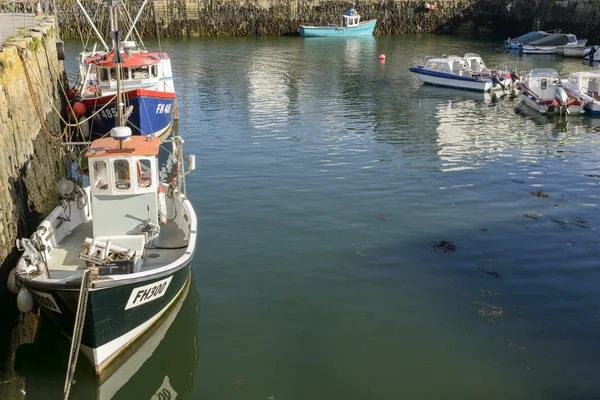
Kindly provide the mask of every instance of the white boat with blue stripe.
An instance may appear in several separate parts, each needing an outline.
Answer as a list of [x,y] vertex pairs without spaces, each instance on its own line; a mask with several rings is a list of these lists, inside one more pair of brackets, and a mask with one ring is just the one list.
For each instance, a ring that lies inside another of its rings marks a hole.
[[420,80],[427,84],[446,87],[486,92],[496,90],[504,90],[509,88],[513,81],[519,78],[518,73],[501,70],[487,68],[479,55],[472,53],[468,53],[463,57],[456,56],[442,57],[427,57],[423,65],[410,67],[409,70],[417,75]]
[[600,72],[590,71],[584,72],[574,72],[569,75],[568,81],[563,81],[563,87],[567,93],[569,93],[575,96],[584,102],[584,107],[585,112],[593,116],[598,117],[600,116]]

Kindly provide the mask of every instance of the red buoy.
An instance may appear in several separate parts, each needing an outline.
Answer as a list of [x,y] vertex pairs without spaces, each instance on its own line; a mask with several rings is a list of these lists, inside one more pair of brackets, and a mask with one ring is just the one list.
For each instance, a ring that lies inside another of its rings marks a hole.
[[68,88],[67,95],[68,99],[70,100],[74,97],[76,93],[74,89],[70,88],[69,90]]
[[79,117],[83,115],[85,115],[87,108],[84,103],[80,102],[76,102],[73,106],[73,111],[76,116]]
[[434,4],[430,4],[429,10],[432,11],[436,10],[435,9],[435,5]]
[[75,117],[79,117],[85,115],[87,108],[84,103],[80,102],[75,102],[73,106],[73,112],[71,112],[71,107],[69,106],[68,105],[65,109],[65,113],[66,113],[68,117],[72,117],[74,113]]
[[380,60],[385,60],[386,58],[387,57],[383,54],[382,53],[379,57]]

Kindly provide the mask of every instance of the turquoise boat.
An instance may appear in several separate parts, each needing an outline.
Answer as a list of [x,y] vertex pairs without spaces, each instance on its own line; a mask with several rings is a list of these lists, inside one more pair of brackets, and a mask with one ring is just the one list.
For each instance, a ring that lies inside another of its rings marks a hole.
[[310,37],[326,37],[333,36],[337,37],[342,36],[357,36],[372,35],[376,24],[376,19],[360,22],[360,15],[353,9],[347,11],[342,17],[342,25],[337,25],[317,26],[303,25],[299,26],[298,32],[301,36]]

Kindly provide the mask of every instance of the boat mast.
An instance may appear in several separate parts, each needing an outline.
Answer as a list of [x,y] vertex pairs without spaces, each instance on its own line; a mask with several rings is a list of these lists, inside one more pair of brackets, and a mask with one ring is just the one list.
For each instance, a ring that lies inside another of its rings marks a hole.
[[124,41],[128,41],[129,38],[146,4],[148,0],[144,0],[137,14],[134,19],[130,28],[125,37]]
[[91,27],[100,41],[101,43],[104,47],[107,52],[109,48],[103,39],[101,34],[98,31],[96,27],[83,6],[80,1],[81,0],[76,0],[77,3]]
[[123,106],[121,92],[121,78],[120,63],[124,62],[119,49],[119,42],[120,36],[117,25],[116,10],[116,6],[121,3],[121,0],[105,0],[109,7],[109,11],[111,30],[112,45],[114,53],[113,61],[116,65],[117,99],[117,126],[124,126],[123,121],[123,112],[122,108]]

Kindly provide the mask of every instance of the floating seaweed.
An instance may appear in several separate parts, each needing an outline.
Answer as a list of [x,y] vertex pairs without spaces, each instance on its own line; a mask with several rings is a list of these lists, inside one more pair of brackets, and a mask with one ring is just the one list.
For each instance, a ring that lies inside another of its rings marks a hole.
[[572,224],[578,227],[584,228],[586,229],[590,229],[592,228],[588,225],[588,221],[580,217],[575,217],[572,222]]
[[550,195],[541,191],[533,192],[534,191],[530,192],[530,195],[533,196],[540,198],[549,198],[550,196]]
[[523,216],[527,218],[536,219],[538,218],[538,215],[533,213],[523,213]]
[[516,348],[522,351],[527,351],[525,347],[517,344],[515,343],[509,343],[508,346]]
[[557,224],[562,229],[567,229],[569,222],[565,220],[558,220],[554,219],[550,221],[553,222]]
[[[482,307],[478,312],[479,315],[485,317],[497,317],[502,315],[503,314],[503,310],[501,307],[487,304],[488,303],[477,301],[473,301],[473,305],[477,305]],[[493,322],[493,320],[488,319],[489,322]]]
[[502,293],[499,293],[495,292],[485,289],[480,289],[481,294],[484,295],[493,296],[502,295]]
[[512,181],[519,184],[523,184],[525,182],[520,180],[514,179],[512,180]]
[[485,268],[483,264],[477,264],[477,268],[481,271],[493,276],[496,278],[501,278],[501,276],[499,272],[495,271],[490,271]]
[[234,385],[239,386],[244,385],[244,381],[242,380],[235,380],[234,383]]
[[565,229],[570,225],[574,225],[574,226],[586,229],[590,229],[592,228],[588,225],[588,221],[580,217],[576,217],[571,220],[573,221],[565,220],[550,220],[553,222],[557,224],[560,228]]
[[383,214],[380,214],[379,216],[379,220],[384,221],[382,222],[387,222],[390,221],[386,219]]
[[433,249],[437,249],[441,252],[445,253],[449,252],[453,252],[456,250],[456,246],[451,242],[450,241],[442,240],[443,241],[435,242],[431,242]]

